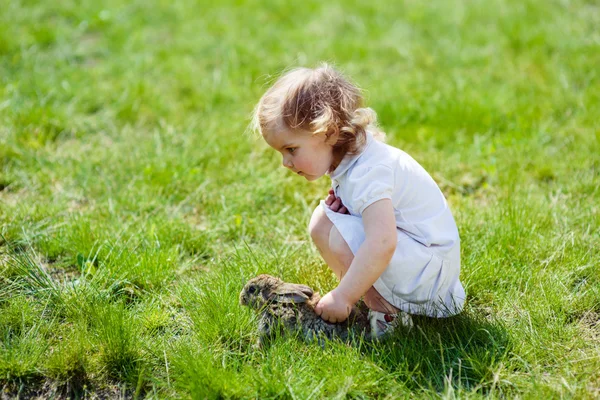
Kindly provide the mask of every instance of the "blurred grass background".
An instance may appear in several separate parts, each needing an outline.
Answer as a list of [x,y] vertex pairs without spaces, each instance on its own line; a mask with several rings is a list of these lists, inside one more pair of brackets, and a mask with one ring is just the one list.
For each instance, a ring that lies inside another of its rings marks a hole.
[[[600,254],[600,123],[600,4],[595,1],[344,1],[291,3],[282,1],[53,1],[0,1],[0,273],[0,383],[6,396],[194,398],[545,397],[594,398],[600,395]],[[283,337],[263,352],[252,349],[256,326],[251,314],[236,304],[243,282],[258,273],[271,273],[327,292],[337,283],[311,245],[305,228],[313,207],[327,194],[327,179],[312,185],[282,169],[277,154],[245,132],[255,102],[284,68],[316,65],[322,61],[331,62],[365,89],[367,104],[376,111],[390,143],[410,153],[432,174],[449,200],[462,235],[463,279],[470,300],[462,316],[446,320],[417,319],[418,328],[383,344],[349,347],[335,342],[325,349]]]

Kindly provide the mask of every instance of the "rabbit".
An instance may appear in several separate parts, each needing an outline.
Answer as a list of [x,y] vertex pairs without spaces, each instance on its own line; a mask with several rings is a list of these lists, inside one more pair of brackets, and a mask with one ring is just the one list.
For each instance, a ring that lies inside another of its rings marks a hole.
[[259,328],[259,336],[256,348],[262,347],[267,339],[279,330],[283,333],[283,330],[298,332],[305,341],[310,342],[316,338],[323,347],[325,338],[331,339],[338,338],[347,342],[354,334],[363,335],[368,339],[370,330],[366,307],[354,307],[347,319],[340,323],[330,323],[322,319],[315,313],[314,308],[320,299],[320,295],[306,285],[287,283],[278,278],[264,274],[249,280],[240,293],[240,304],[252,308],[260,313]]

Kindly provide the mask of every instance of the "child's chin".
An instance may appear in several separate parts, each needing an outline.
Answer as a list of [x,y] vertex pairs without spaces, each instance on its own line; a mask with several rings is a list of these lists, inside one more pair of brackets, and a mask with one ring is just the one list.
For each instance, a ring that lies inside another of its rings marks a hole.
[[297,174],[304,178],[308,181],[314,181],[323,176],[323,174],[319,175],[312,175],[306,174],[302,172],[298,172]]
[[301,175],[308,181],[313,181],[317,180],[320,176],[305,175]]

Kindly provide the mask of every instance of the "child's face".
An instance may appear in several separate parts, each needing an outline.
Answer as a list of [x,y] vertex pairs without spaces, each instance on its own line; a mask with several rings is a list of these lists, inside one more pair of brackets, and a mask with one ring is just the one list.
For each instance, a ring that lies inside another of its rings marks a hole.
[[312,133],[302,130],[291,131],[287,129],[280,129],[276,132],[265,132],[263,136],[266,142],[273,148],[281,153],[283,158],[282,162],[283,166],[311,181],[318,179],[329,171],[334,161],[333,148],[336,139],[333,135],[327,138],[325,134],[312,135]]

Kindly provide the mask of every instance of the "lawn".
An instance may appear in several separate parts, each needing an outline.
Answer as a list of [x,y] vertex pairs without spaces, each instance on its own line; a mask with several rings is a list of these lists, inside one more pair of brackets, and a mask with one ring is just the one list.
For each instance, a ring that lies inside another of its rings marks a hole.
[[[493,398],[597,398],[600,394],[600,6],[596,0],[353,1],[209,1],[3,0],[0,5],[0,387],[3,397],[108,398]],[[288,281],[305,283],[326,294],[337,283],[311,243],[306,229],[312,210],[328,191],[327,177],[311,184],[280,167],[281,158],[247,130],[253,107],[273,79],[286,67],[315,66],[323,60],[334,64],[365,90],[366,103],[376,111],[388,142],[412,154],[438,182],[451,205],[462,239],[462,279],[469,297],[463,314],[449,319],[415,318],[416,328],[378,344],[329,342],[324,348],[289,336],[279,337],[263,350],[252,347],[258,331],[253,313],[238,304],[238,294],[246,280],[262,272],[277,275]]]

